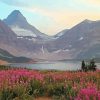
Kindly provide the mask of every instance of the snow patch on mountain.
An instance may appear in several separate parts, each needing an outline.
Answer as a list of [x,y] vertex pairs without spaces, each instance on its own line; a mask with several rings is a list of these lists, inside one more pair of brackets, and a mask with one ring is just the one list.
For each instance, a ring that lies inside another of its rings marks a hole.
[[59,50],[52,52],[55,53],[66,52],[71,51],[68,49],[64,49],[66,50],[59,49]]
[[64,50],[62,51],[71,51],[68,49]]
[[79,39],[80,41],[84,39],[85,38],[81,37]]
[[45,53],[43,45],[41,49],[41,50],[43,54]]
[[58,50],[56,51],[52,52],[54,53],[58,53],[62,51],[63,50]]
[[24,37],[17,37],[18,39],[22,39]]
[[65,32],[60,32],[57,36],[59,37],[63,35],[64,33]]
[[13,27],[11,27],[14,32],[19,36],[28,36],[37,37],[36,34],[35,35],[32,31],[24,29],[23,29],[17,26]]
[[65,33],[63,32],[61,32],[59,33],[52,38],[54,39],[58,39],[60,37]]

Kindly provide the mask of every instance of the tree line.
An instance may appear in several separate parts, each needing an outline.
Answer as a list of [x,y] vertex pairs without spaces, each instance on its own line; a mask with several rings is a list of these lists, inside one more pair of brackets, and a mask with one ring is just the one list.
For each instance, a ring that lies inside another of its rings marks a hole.
[[83,60],[82,63],[81,67],[82,71],[96,71],[97,66],[96,65],[94,59],[91,59],[89,63],[88,63]]

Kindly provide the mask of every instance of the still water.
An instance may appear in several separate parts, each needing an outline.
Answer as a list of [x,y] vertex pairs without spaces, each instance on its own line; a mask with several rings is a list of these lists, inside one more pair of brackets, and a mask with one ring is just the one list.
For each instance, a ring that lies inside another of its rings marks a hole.
[[[79,61],[60,61],[52,62],[47,61],[43,62],[39,62],[34,64],[30,64],[20,63],[22,64],[18,63],[10,64],[10,66],[17,67],[26,68],[38,70],[62,70],[60,71],[71,70],[69,71],[77,70],[81,69],[81,62]],[[97,66],[100,70],[100,63],[96,63]]]

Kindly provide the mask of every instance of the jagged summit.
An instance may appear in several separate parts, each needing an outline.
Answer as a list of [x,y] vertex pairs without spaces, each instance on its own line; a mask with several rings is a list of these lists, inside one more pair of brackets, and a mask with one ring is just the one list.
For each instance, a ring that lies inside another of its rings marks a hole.
[[3,20],[18,36],[28,36],[32,38],[34,38],[32,37],[36,38],[40,40],[41,39],[46,39],[46,41],[49,37],[45,34],[41,32],[36,28],[33,26],[29,24],[27,20],[19,10],[15,10],[9,14],[7,18]]
[[18,15],[22,13],[18,10],[14,10],[10,15]]
[[87,19],[86,19],[82,22],[85,23],[93,23],[94,21]]
[[18,24],[25,23],[23,24],[27,23],[27,21],[25,17],[23,16],[19,10],[13,10],[15,11],[11,12],[10,16],[9,14],[8,16],[5,20],[4,18],[4,22],[9,25],[11,25],[14,24],[12,25],[16,24],[14,25]]

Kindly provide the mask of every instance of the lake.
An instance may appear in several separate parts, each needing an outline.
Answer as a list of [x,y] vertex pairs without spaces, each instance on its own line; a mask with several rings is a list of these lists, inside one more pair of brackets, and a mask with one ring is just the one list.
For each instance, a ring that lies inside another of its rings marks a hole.
[[[59,70],[63,71],[68,70],[72,71],[73,70],[77,70],[81,69],[81,62],[79,61],[57,61],[53,62],[52,60],[52,62],[46,61],[42,62],[40,62],[33,64],[20,63],[16,63],[10,64],[10,66],[17,67],[26,68],[38,70]],[[96,63],[97,66],[100,70],[100,63]]]

